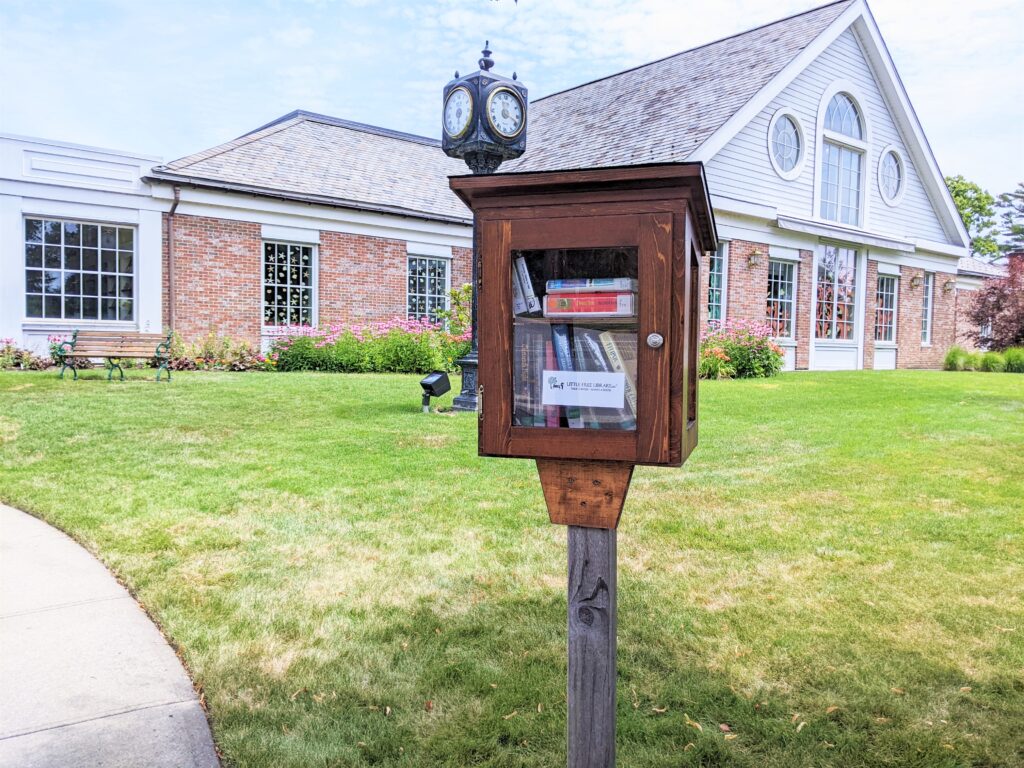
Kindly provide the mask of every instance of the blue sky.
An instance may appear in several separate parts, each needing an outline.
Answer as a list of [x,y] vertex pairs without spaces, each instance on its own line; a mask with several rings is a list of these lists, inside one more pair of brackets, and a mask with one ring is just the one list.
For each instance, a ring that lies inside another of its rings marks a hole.
[[[485,37],[491,40],[498,72],[519,74],[535,98],[822,4],[813,0],[481,0],[372,1],[368,0],[241,0],[237,2],[125,0],[63,2],[0,0],[0,131],[143,152],[169,160],[229,140],[297,107],[425,135],[440,135],[440,90],[455,70],[472,71]],[[931,0],[927,3],[874,0],[870,5],[944,174],[961,173],[996,194],[1024,180],[1024,5],[1020,0]]]

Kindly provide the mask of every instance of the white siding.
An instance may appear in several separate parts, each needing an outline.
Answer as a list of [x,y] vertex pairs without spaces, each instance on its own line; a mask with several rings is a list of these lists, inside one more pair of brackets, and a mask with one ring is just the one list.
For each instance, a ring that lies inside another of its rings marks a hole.
[[[706,168],[710,190],[713,194],[775,207],[779,213],[804,218],[817,218],[814,208],[814,179],[816,171],[817,115],[823,92],[836,80],[847,80],[855,86],[868,122],[870,145],[864,168],[864,181],[868,190],[866,228],[873,233],[904,238],[949,242],[936,215],[854,33],[848,29],[816,59],[709,162]],[[800,176],[792,181],[784,181],[774,172],[768,156],[767,128],[773,114],[783,106],[793,110],[801,121],[808,152]],[[878,187],[877,172],[881,151],[888,145],[896,146],[905,162],[906,192],[894,208],[882,201]]]

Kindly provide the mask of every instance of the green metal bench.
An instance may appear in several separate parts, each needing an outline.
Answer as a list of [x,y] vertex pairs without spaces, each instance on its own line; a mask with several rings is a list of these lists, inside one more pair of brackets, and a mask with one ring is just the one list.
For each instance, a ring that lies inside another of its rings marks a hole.
[[168,382],[171,378],[169,362],[172,334],[132,333],[101,331],[87,331],[75,330],[71,339],[60,343],[57,352],[58,361],[61,365],[60,378],[64,378],[65,369],[71,369],[77,381],[77,369],[71,364],[75,359],[105,358],[108,371],[108,380],[112,380],[112,376],[115,369],[120,373],[120,380],[124,380],[124,373],[119,361],[126,359],[156,359],[159,363],[156,380],[160,380],[161,371],[166,371]]

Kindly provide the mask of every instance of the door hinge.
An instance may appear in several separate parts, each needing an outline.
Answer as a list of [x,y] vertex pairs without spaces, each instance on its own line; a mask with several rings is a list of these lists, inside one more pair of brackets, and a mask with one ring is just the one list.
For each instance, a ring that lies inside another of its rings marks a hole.
[[478,385],[477,394],[477,409],[478,417],[481,421],[483,418],[483,400],[484,390],[483,385]]

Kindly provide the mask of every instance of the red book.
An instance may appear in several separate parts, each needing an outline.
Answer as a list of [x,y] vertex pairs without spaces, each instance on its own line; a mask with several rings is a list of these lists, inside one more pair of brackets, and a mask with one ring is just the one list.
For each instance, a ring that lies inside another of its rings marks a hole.
[[609,317],[628,317],[636,315],[636,295],[631,292],[598,292],[594,293],[571,293],[565,294],[553,293],[545,295],[543,310],[546,317],[560,317],[597,315]]

